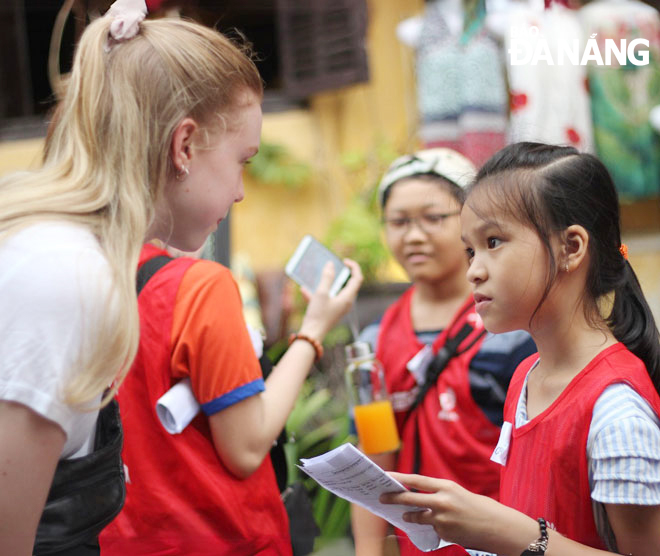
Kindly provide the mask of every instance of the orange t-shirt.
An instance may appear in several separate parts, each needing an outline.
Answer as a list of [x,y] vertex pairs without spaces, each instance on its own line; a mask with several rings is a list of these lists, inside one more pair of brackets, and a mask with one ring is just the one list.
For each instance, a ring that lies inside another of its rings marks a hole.
[[183,276],[176,298],[171,335],[172,344],[171,365],[172,376],[176,379],[190,377],[193,392],[208,417],[265,389],[262,372],[251,341],[243,315],[240,295],[237,284],[228,269],[214,262],[201,260],[190,266]]

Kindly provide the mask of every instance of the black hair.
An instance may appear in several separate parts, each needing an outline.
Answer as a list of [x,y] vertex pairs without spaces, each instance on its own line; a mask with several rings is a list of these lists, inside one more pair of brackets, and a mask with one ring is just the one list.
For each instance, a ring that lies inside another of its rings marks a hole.
[[438,174],[431,172],[427,173],[415,174],[403,177],[389,185],[382,195],[381,204],[381,209],[384,210],[393,188],[399,183],[410,180],[419,180],[437,184],[437,185],[441,186],[457,200],[462,207],[465,200],[465,190],[450,180]]
[[[585,299],[585,310],[592,310],[586,317],[593,319],[597,313],[599,300],[608,294],[614,293],[612,308],[605,320],[615,337],[644,362],[656,389],[660,394],[660,336],[652,314],[633,269],[621,252],[620,220],[618,196],[612,178],[603,163],[593,155],[582,153],[573,148],[526,142],[521,142],[505,147],[488,160],[480,170],[468,191],[468,196],[487,182],[489,188],[486,202],[497,207],[536,230],[549,255],[550,265],[547,285],[539,306],[544,302],[558,273],[550,240],[553,235],[574,224],[584,227],[590,236],[589,247],[590,264],[586,282]],[[472,199],[468,199],[469,206],[476,210]],[[513,179],[502,179],[504,174]]]

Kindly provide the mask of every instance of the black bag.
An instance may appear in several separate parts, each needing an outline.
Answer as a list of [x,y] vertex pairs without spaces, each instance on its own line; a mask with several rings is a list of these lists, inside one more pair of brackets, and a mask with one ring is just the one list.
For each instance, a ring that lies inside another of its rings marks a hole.
[[320,530],[313,516],[313,511],[312,502],[306,488],[302,482],[298,481],[285,489],[281,494],[289,519],[289,524],[293,556],[305,556],[309,554],[313,551],[315,538],[320,534]]
[[38,528],[33,555],[75,554],[76,547],[81,553],[98,553],[97,537],[101,531],[120,511],[125,501],[125,480],[121,453],[123,437],[117,400],[113,400],[99,412],[93,453],[84,456],[59,461]]
[[[320,530],[314,518],[313,513],[312,501],[306,488],[301,481],[297,481],[287,487],[288,475],[286,458],[284,447],[287,441],[286,431],[283,429],[270,451],[270,456],[283,502],[289,519],[289,525],[293,556],[306,556],[313,551],[315,538],[320,534]],[[264,378],[268,377],[272,369],[272,363],[265,353],[260,359],[260,364]]]

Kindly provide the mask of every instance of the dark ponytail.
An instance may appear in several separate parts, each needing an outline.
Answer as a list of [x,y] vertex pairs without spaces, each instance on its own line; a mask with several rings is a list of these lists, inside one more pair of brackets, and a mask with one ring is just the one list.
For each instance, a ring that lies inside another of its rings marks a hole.
[[[613,308],[605,321],[615,337],[644,362],[656,389],[660,395],[660,336],[652,314],[633,269],[621,253],[619,202],[612,179],[602,162],[592,155],[580,153],[574,148],[531,143],[517,143],[503,149],[497,153],[482,167],[468,193],[478,190],[487,182],[485,203],[496,206],[518,220],[535,229],[548,252],[551,264],[543,302],[550,290],[557,273],[551,239],[553,235],[574,224],[583,226],[589,234],[590,265],[585,287],[585,307],[591,319],[597,314],[598,300],[614,292]],[[491,179],[503,173],[516,173],[516,179]],[[468,205],[474,208],[475,199],[468,199]]]
[[660,393],[660,354],[659,333],[652,313],[644,296],[637,278],[630,264],[625,261],[621,282],[614,288],[615,294],[612,310],[607,320],[609,326],[615,337],[644,362],[657,391]]

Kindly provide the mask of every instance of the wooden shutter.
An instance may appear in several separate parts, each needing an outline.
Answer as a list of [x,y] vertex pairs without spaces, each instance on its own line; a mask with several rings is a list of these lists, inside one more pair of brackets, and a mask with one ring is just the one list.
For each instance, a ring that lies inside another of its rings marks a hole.
[[367,9],[365,0],[277,0],[277,27],[281,66],[281,75],[286,95],[292,98],[301,98],[323,90],[333,89],[368,80],[368,70],[366,48]]
[[33,113],[32,85],[30,75],[30,69],[25,14],[25,10],[22,0],[0,0],[0,84],[0,120],[4,118],[26,116]]

